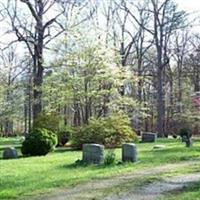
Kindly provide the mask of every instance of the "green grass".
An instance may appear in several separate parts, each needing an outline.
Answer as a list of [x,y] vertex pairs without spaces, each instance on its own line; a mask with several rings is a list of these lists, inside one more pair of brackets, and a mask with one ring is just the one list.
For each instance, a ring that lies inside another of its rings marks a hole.
[[5,138],[1,138],[0,136],[0,149],[1,151],[4,147],[9,146],[20,146],[21,145],[22,137],[17,137]]
[[[20,199],[19,198],[29,199],[29,197],[44,193],[60,188],[68,187],[98,178],[110,177],[151,167],[172,163],[178,163],[182,161],[193,160],[200,160],[200,141],[196,140],[193,147],[189,149],[184,146],[179,140],[171,139],[162,139],[157,142],[157,144],[162,144],[166,145],[166,148],[161,150],[153,150],[154,144],[137,144],[138,148],[138,152],[139,162],[131,164],[132,163],[117,165],[113,165],[108,167],[102,166],[77,166],[73,164],[77,159],[81,159],[81,151],[71,151],[59,149],[56,151],[45,156],[21,158],[12,160],[5,160],[1,159],[2,155],[2,150],[5,146],[13,144],[18,147],[20,144],[20,138],[10,140],[0,138],[0,199]],[[121,150],[116,148],[117,159],[120,160],[121,154]],[[191,171],[188,169],[182,169],[182,174],[186,171]],[[178,171],[173,173],[178,173]]]

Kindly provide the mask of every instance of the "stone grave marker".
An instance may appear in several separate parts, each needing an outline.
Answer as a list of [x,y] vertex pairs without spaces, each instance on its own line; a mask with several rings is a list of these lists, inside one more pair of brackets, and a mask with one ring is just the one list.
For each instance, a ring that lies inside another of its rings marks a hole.
[[144,133],[142,133],[142,141],[143,143],[148,142],[155,142],[157,138],[157,134],[156,133],[146,132]]
[[135,144],[133,143],[125,143],[127,144],[123,144],[122,147],[122,161],[125,162],[136,162],[137,160],[137,149]]
[[188,138],[185,142],[186,143],[186,147],[190,148],[191,146],[192,148],[192,138]]
[[83,150],[82,159],[84,163],[91,164],[102,164],[104,161],[104,146],[99,144],[84,144],[83,146]]
[[13,159],[18,157],[17,150],[13,147],[8,147],[4,149],[3,154],[3,159]]

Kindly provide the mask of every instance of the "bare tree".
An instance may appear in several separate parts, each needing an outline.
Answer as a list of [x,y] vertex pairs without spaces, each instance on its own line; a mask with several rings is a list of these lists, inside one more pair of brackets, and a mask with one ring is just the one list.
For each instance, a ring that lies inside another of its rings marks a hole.
[[177,111],[180,112],[182,111],[182,104],[183,86],[183,80],[184,64],[186,57],[190,50],[189,45],[190,36],[188,30],[180,30],[182,31],[177,31],[177,32],[174,37],[174,39],[173,56],[176,62],[177,76],[178,92],[177,96],[178,106]]
[[[54,38],[61,34],[64,30],[62,26],[63,25],[58,22],[58,18],[63,14],[64,10],[60,12],[52,11],[52,8],[58,4],[57,1],[48,1],[50,0],[45,1],[39,0],[40,1],[25,0],[15,1],[14,2],[8,1],[6,8],[6,13],[9,17],[12,29],[16,36],[18,41],[24,42],[29,51],[33,61],[33,99],[34,97],[33,106],[33,119],[36,119],[38,115],[42,110],[42,91],[41,87],[43,82],[44,60],[44,50],[47,46],[50,41]],[[51,13],[54,16],[46,20],[47,16]],[[51,31],[53,27],[55,30],[55,25],[59,31]],[[22,14],[22,9],[26,9]]]
[[192,50],[189,56],[186,60],[187,70],[190,75],[192,83],[193,83],[194,87],[194,92],[199,92],[200,90],[200,36],[197,34],[190,39],[190,42],[192,46]]
[[[8,16],[10,24],[12,28],[11,32],[14,32],[17,38],[17,40],[11,43],[18,41],[23,42],[26,46],[32,59],[33,67],[32,73],[33,81],[33,103],[32,107],[33,115],[33,121],[41,113],[42,109],[42,89],[44,69],[44,50],[49,48],[49,44],[52,40],[56,38],[66,31],[67,22],[63,24],[63,19],[67,21],[72,16],[72,12],[75,7],[78,7],[79,13],[82,8],[87,5],[87,1],[83,1],[83,4],[78,1],[74,0],[61,1],[55,0],[28,0],[12,1],[8,0],[7,5],[1,4],[4,9],[5,14]],[[73,26],[79,25],[82,21],[87,19],[88,15],[82,19],[84,20],[77,21]],[[89,16],[93,13],[89,12]]]
[[24,61],[19,58],[17,52],[17,46],[12,45],[7,49],[1,50],[0,57],[0,67],[1,65],[0,82],[1,84],[4,88],[5,93],[4,94],[4,99],[5,105],[2,109],[2,111],[1,115],[3,115],[4,127],[4,134],[8,136],[13,134],[13,116],[16,111],[17,111],[16,107],[20,106],[15,104],[17,104],[14,93],[15,94],[18,87],[19,77],[24,75],[25,71],[26,71],[27,65],[25,65]]
[[165,94],[164,90],[165,76],[165,68],[169,63],[168,50],[168,46],[170,38],[175,30],[179,29],[184,17],[184,12],[177,12],[177,6],[170,0],[159,1],[157,0],[150,0],[146,11],[150,13],[149,17],[152,19],[152,23],[150,27],[144,26],[132,12],[126,6],[125,8],[132,16],[137,23],[144,29],[151,34],[154,40],[154,45],[156,53],[156,59],[155,63],[157,71],[156,70],[157,86],[157,127],[158,135],[162,137],[165,132],[165,100],[164,96]]

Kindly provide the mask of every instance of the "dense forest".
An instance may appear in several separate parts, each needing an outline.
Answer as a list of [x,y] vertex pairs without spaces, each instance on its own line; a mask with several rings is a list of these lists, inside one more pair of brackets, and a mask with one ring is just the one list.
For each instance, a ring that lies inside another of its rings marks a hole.
[[0,32],[1,36],[0,43],[0,131],[2,135],[7,136],[27,133],[35,123],[45,118],[50,124],[53,118],[61,126],[79,127],[89,123],[90,118],[101,119],[114,114],[122,113],[127,115],[131,122],[131,126],[139,135],[141,131],[150,132],[157,132],[160,137],[176,134],[178,127],[187,124],[191,125],[194,134],[200,133],[200,49],[199,18],[198,13],[189,13],[180,9],[175,0],[36,0],[6,0],[0,2]]

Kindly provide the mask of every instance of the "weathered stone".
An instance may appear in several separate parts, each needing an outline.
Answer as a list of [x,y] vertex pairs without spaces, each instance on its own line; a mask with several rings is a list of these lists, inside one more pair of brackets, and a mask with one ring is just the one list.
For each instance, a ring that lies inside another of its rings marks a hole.
[[181,142],[185,142],[189,139],[188,138],[187,136],[182,136],[181,140],[183,141]]
[[131,162],[136,162],[137,160],[137,148],[135,144],[131,143],[125,143],[127,144],[123,144],[122,147],[122,161],[124,162],[128,162],[126,161]]
[[88,164],[102,164],[104,161],[104,147],[103,145],[95,144],[84,144],[83,147],[83,156],[82,158],[83,162],[87,163]]
[[17,152],[17,150],[13,147],[8,147],[4,149],[3,154],[3,159],[10,159],[17,158],[18,157]]
[[185,142],[186,143],[186,147],[190,147],[188,148],[192,147],[192,138],[188,138]]
[[142,141],[143,143],[148,142],[155,142],[157,138],[157,134],[155,133],[145,132],[147,133],[143,133],[142,136]]

